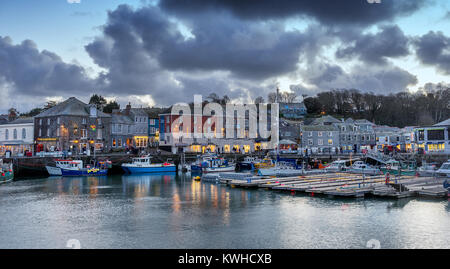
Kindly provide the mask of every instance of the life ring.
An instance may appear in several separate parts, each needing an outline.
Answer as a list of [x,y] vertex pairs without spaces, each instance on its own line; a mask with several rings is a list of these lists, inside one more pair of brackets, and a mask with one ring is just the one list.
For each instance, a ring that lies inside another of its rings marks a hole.
[[391,170],[391,165],[388,164],[386,168],[389,170]]

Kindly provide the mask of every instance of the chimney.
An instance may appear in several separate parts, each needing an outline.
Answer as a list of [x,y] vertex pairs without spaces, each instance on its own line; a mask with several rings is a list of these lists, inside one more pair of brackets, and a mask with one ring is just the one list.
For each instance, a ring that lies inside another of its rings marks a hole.
[[131,107],[131,103],[128,103],[125,110],[125,114],[128,115],[130,114]]

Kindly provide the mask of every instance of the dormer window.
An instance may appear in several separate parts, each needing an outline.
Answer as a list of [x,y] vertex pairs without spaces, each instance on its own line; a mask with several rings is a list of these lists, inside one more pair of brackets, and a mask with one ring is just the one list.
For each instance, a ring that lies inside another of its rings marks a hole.
[[90,117],[95,117],[93,118],[97,117],[97,109],[94,105],[90,107]]

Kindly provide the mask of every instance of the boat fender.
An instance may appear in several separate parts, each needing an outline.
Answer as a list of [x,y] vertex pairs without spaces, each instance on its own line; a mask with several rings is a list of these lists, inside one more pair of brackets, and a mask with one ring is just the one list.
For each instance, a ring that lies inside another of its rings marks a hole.
[[443,187],[446,189],[450,189],[450,182],[449,184],[448,180],[445,180],[443,183]]

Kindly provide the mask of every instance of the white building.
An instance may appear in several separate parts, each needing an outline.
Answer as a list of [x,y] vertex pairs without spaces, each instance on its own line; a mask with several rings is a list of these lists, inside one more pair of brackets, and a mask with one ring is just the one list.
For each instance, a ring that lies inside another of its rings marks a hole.
[[11,152],[11,156],[23,156],[27,152],[33,152],[34,136],[34,122],[33,118],[20,118],[9,123],[0,125],[0,156],[6,155],[6,152]]

